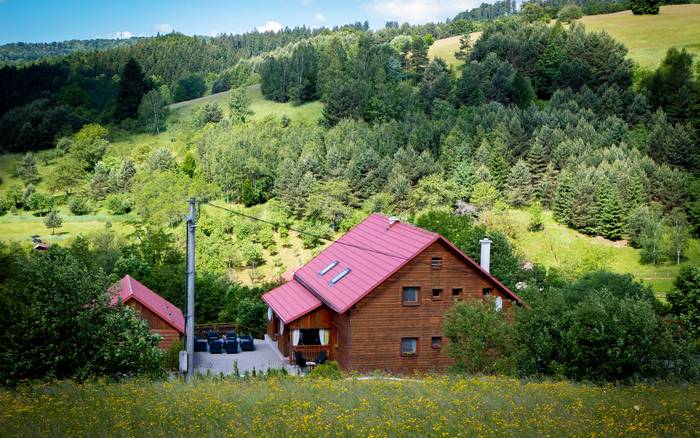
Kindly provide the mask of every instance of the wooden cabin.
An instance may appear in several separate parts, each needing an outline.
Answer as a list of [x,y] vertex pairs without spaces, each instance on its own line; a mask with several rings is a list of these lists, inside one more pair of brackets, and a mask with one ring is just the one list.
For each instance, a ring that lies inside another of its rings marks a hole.
[[497,308],[507,308],[522,299],[489,273],[490,240],[482,240],[482,265],[478,264],[441,235],[374,213],[323,251],[307,264],[295,271],[291,280],[264,295],[263,300],[269,305],[267,335],[294,364],[295,353],[300,352],[306,360],[314,360],[322,350],[345,370],[400,372],[443,370],[452,363],[446,349],[448,341],[442,334],[443,315],[457,300],[482,299],[486,295],[495,296]]
[[164,350],[168,349],[173,342],[179,342],[184,335],[185,329],[184,317],[182,311],[171,303],[127,274],[117,283],[109,288],[112,295],[111,303],[115,305],[120,302],[135,309],[138,313],[147,323],[151,333],[158,334],[162,337],[159,347]]

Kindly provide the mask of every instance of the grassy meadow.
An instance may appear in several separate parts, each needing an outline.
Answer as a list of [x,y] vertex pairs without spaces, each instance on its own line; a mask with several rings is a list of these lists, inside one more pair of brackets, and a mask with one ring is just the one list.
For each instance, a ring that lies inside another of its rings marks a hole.
[[503,377],[443,377],[407,380],[359,379],[334,380],[288,377],[245,381],[204,378],[189,386],[178,380],[170,382],[128,381],[121,383],[96,382],[84,384],[62,382],[0,391],[0,430],[4,436],[311,436],[372,436],[376,437],[425,436],[694,436],[700,428],[700,387],[696,385],[640,385],[627,387],[599,386],[561,382],[530,383]]
[[[271,115],[280,118],[285,115],[295,121],[315,123],[321,118],[323,106],[321,102],[317,101],[312,102],[301,105],[294,105],[291,103],[282,103],[269,100],[264,98],[260,89],[260,83],[246,87],[246,91],[251,100],[251,110],[254,112],[253,119],[261,119]],[[195,109],[209,102],[218,103],[223,109],[226,116],[229,113],[228,102],[230,92],[226,91],[185,102],[180,102],[170,106],[176,117],[189,117]]]
[[[509,210],[508,217],[515,231],[514,244],[528,259],[550,268],[557,268],[571,271],[588,270],[596,268],[609,270],[620,273],[630,273],[650,285],[659,298],[663,298],[666,292],[670,291],[673,279],[677,276],[680,266],[669,261],[655,266],[650,264],[641,264],[639,251],[627,245],[625,241],[612,241],[597,237],[587,236],[554,221],[551,212],[546,212],[543,216],[545,229],[537,233],[526,230],[530,217],[529,213],[523,210]],[[700,264],[700,241],[691,238],[684,262]]]
[[[431,60],[439,57],[445,60],[449,66],[456,67],[462,64],[463,62],[455,58],[455,53],[459,48],[459,41],[462,36],[454,36],[452,37],[436,40],[431,46],[428,51],[428,56]],[[474,32],[470,34],[472,45],[481,36],[482,32]]]
[[628,11],[602,15],[586,16],[579,20],[585,26],[588,31],[605,31],[625,45],[629,50],[629,57],[645,68],[657,68],[669,47],[685,48],[696,55],[700,55],[700,4],[686,4],[662,6],[658,15],[645,15],[637,16]]

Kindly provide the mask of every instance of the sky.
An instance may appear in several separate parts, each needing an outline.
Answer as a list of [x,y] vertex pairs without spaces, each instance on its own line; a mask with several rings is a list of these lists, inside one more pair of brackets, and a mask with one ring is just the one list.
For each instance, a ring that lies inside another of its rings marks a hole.
[[48,42],[72,39],[125,38],[132,36],[148,36],[175,30],[188,35],[215,35],[221,33],[240,33],[256,30],[278,30],[286,26],[332,26],[367,20],[372,28],[382,27],[389,20],[415,24],[445,20],[464,10],[477,6],[484,0],[259,0],[255,1],[235,0],[122,0],[118,1],[92,0],[0,0],[0,44],[12,42]]

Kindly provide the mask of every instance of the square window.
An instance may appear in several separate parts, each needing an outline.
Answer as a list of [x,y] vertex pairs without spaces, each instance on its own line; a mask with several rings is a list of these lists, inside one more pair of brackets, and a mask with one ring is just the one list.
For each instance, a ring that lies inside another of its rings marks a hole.
[[482,290],[483,296],[487,296],[490,295],[492,289],[490,288],[483,288]]
[[401,356],[413,356],[417,355],[417,344],[418,338],[402,338],[401,343]]
[[440,300],[442,297],[442,289],[436,288],[434,289],[432,289],[432,299],[435,300]]
[[462,288],[453,288],[452,291],[452,296],[455,297],[460,297],[462,292]]
[[419,304],[418,300],[419,292],[419,287],[404,287],[403,289],[402,300],[404,305],[415,305]]
[[440,269],[442,265],[442,258],[440,257],[432,257],[431,261],[431,265],[433,269]]
[[431,347],[434,349],[439,349],[441,348],[441,344],[442,338],[441,336],[433,336],[431,339]]

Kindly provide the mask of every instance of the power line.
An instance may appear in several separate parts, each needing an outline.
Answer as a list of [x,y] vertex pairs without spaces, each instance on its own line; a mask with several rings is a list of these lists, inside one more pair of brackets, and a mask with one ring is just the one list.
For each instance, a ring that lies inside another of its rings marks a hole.
[[[406,261],[414,260],[413,258],[401,256],[362,246],[340,241],[341,240],[331,239],[323,236],[286,226],[286,225],[260,218],[208,202],[201,202],[211,206],[248,219],[265,223],[276,228],[283,227],[291,231],[318,239],[326,242],[335,243],[360,250],[378,254],[399,259]],[[445,268],[444,267],[440,269],[452,272],[461,273],[468,273],[468,270],[460,270]],[[417,263],[432,267],[432,263],[416,262]]]

